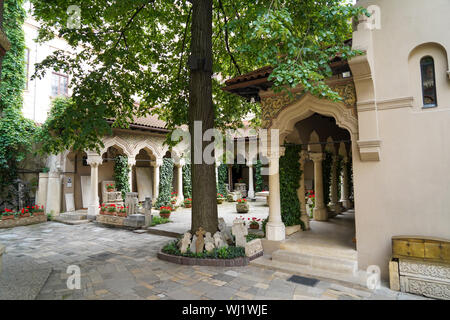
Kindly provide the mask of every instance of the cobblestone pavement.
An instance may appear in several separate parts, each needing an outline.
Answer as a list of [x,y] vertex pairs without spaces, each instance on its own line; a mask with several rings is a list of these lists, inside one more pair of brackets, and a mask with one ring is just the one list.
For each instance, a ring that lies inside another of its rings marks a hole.
[[[48,222],[43,224],[4,230],[0,230],[0,242],[6,245],[7,251],[3,258],[5,262],[21,258],[31,259],[34,266],[41,266],[35,270],[52,268],[50,274],[35,299],[147,299],[151,300],[170,299],[209,300],[209,299],[234,300],[305,299],[417,299],[421,297],[398,293],[385,289],[374,291],[358,287],[346,286],[330,282],[320,281],[313,287],[294,283],[287,279],[292,275],[252,266],[228,268],[220,268],[197,266],[182,266],[158,260],[156,254],[163,244],[173,239],[149,234],[138,234],[130,231],[100,227],[92,223],[83,225],[73,226],[52,222]],[[65,272],[70,265],[78,265],[81,270],[81,290],[69,290],[66,283],[69,275]],[[15,276],[20,279],[21,274]]]

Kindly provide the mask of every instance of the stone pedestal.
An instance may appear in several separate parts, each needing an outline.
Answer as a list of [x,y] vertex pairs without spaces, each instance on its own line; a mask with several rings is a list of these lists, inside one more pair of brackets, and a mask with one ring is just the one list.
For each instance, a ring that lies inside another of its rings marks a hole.
[[134,214],[132,215],[127,217],[124,221],[124,226],[135,228],[140,228],[144,226],[145,224],[145,215],[141,214]]

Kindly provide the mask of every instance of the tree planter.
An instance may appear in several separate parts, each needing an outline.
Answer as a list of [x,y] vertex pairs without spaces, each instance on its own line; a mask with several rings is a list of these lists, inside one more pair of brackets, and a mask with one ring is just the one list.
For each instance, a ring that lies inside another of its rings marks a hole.
[[8,218],[11,216],[3,216],[1,221],[0,219],[0,228],[9,228],[19,226],[23,226],[28,225],[45,222],[47,221],[47,217],[46,215],[43,215],[39,216],[32,216],[15,219],[13,215],[12,218]]
[[236,211],[239,213],[248,213],[249,211],[249,207],[248,203],[237,203],[236,206]]

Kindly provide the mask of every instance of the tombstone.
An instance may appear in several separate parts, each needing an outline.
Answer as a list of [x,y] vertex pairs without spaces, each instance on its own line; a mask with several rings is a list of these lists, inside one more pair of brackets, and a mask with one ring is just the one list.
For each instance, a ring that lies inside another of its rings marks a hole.
[[244,221],[240,219],[233,220],[232,233],[235,237],[236,245],[236,247],[244,247],[245,249],[246,242],[247,244],[246,237],[247,233],[248,235],[248,230],[244,223]]
[[232,244],[233,239],[229,229],[226,224],[225,220],[223,218],[219,218],[219,220],[218,227],[224,239],[227,243]]
[[145,216],[145,226],[150,227],[151,227],[152,223],[152,216],[151,212],[152,208],[152,198],[150,197],[146,197],[144,202]]
[[188,232],[184,234],[183,237],[179,243],[180,251],[182,253],[186,253],[187,250],[191,244],[191,234]]
[[197,254],[196,247],[197,241],[197,237],[194,233],[190,247],[190,251],[195,254],[196,252]]
[[263,251],[263,248],[261,239],[255,239],[251,241],[246,243],[245,248],[245,253],[247,257],[253,257],[257,255],[261,255]]
[[207,232],[205,235],[205,250],[208,252],[210,252],[214,250],[215,246],[215,242],[213,238],[212,237],[210,232]]
[[203,252],[205,243],[204,238],[205,232],[203,228],[201,226],[196,233],[197,238],[196,245],[196,251],[197,253],[201,253]]
[[137,208],[138,200],[137,195],[139,195],[135,192],[130,192],[126,193],[125,207],[127,208],[127,215],[129,216],[137,213]]
[[223,236],[221,232],[220,233],[219,231],[215,233],[213,237],[214,241],[215,247],[219,249],[223,247],[228,247],[228,245],[226,241],[225,241]]

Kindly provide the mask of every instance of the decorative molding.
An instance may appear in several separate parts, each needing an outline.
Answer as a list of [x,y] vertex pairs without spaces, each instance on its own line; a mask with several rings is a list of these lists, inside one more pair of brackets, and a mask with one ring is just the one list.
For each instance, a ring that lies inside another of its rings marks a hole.
[[360,150],[360,157],[362,161],[380,161],[381,145],[381,140],[358,140],[357,144]]
[[375,100],[369,100],[367,101],[358,101],[357,104],[357,110],[358,112],[371,111],[376,110],[376,107]]
[[403,108],[412,108],[413,106],[414,98],[412,97],[401,97],[403,98],[386,99],[377,101],[377,109],[380,110],[385,110]]

